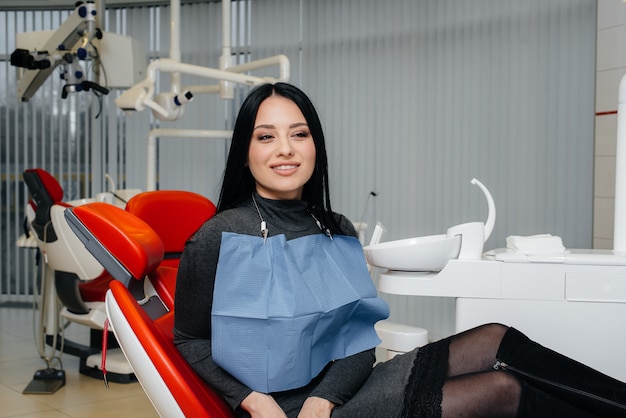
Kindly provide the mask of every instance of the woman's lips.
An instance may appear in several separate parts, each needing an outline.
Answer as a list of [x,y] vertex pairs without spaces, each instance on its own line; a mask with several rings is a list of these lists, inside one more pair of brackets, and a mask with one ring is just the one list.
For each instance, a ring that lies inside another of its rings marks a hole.
[[271,169],[277,174],[285,176],[289,176],[293,174],[297,171],[300,166],[300,164],[296,163],[286,163],[282,164],[276,164],[271,166]]
[[275,170],[281,171],[284,170],[292,170],[297,168],[299,166],[296,164],[284,164],[280,165],[274,166],[272,168]]

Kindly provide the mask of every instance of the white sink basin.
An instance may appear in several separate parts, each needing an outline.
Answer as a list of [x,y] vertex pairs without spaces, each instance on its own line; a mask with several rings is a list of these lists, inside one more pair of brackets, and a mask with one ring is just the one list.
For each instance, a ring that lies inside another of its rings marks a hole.
[[449,237],[443,234],[439,235],[426,236],[380,243],[368,246],[364,248],[367,261],[372,266],[393,270],[410,271],[440,271],[450,259],[457,259],[461,246],[461,236],[455,236]]

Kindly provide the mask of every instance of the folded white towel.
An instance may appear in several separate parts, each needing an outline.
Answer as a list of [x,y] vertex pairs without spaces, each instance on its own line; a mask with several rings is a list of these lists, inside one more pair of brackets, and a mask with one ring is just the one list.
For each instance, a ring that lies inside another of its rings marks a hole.
[[529,255],[564,254],[565,248],[560,237],[549,234],[537,234],[539,235],[525,236],[516,236],[514,235],[506,237],[507,249],[517,252]]

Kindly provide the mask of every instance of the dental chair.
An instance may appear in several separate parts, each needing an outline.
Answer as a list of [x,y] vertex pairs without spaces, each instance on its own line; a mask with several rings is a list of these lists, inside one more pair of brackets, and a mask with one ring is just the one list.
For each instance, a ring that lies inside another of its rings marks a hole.
[[[130,199],[127,203],[125,209],[145,222],[157,233],[163,245],[164,254],[160,265],[174,268],[178,268],[179,262],[187,240],[209,219],[216,213],[216,206],[207,198],[194,192],[178,190],[158,190],[139,193]],[[175,275],[165,275],[159,280],[153,280],[151,284],[168,308],[172,309],[174,304],[175,279]]]
[[[173,297],[173,285],[177,270],[169,266],[162,265],[164,247],[158,234],[145,222],[127,211],[97,202],[68,209],[65,213],[68,222],[84,244],[117,280],[112,282],[106,297],[106,308],[111,327],[124,353],[134,370],[138,380],[160,416],[165,417],[193,417],[228,418],[234,416],[230,408],[193,370],[174,346],[172,333],[174,317],[173,305],[165,301],[166,297]],[[148,282],[155,288],[169,289],[171,293],[164,298],[163,293],[157,292],[138,301],[132,290],[134,283]],[[151,302],[153,307],[146,308]]]
[[[26,220],[29,230],[35,238],[43,260],[43,269],[42,287],[46,288],[45,293],[46,297],[39,309],[46,311],[45,340],[51,346],[56,341],[65,353],[79,357],[80,361],[79,373],[101,379],[101,373],[99,369],[102,334],[106,313],[104,304],[105,296],[112,278],[98,261],[88,252],[74,233],[70,230],[63,214],[66,208],[85,202],[87,200],[63,202],[63,189],[57,180],[48,172],[40,168],[24,170],[23,177],[32,198],[26,209]],[[63,330],[63,325],[58,323],[58,300],[61,304],[60,316],[66,320],[86,326],[90,329],[89,345],[81,344],[65,339],[56,338]],[[136,380],[131,369],[120,350],[112,349],[109,356],[112,381],[127,382]]]

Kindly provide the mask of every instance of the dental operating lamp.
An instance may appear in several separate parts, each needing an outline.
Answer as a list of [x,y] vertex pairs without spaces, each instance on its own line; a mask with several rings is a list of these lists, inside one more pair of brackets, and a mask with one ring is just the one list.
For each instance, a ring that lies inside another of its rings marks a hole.
[[108,94],[108,89],[93,81],[88,81],[83,67],[82,62],[95,58],[90,50],[93,41],[101,39],[103,35],[101,30],[96,27],[96,20],[97,10],[94,2],[79,2],[72,13],[57,30],[52,33],[44,44],[33,49],[16,48],[10,58],[11,65],[24,69],[19,77],[17,87],[19,99],[24,102],[28,101],[57,67],[62,67],[61,77],[65,83],[61,97],[66,98],[69,93],[74,92],[94,90],[104,94]]

